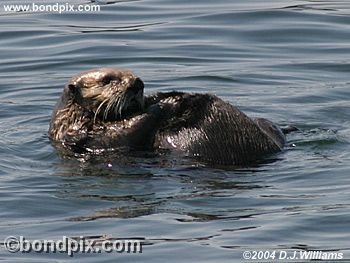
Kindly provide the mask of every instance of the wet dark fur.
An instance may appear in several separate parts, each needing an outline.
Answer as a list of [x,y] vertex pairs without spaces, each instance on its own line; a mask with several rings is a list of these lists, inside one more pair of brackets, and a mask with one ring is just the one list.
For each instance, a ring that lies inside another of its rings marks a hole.
[[[176,92],[160,93],[144,97],[144,105],[123,109],[116,110],[100,113],[96,109],[101,109],[100,103],[90,109],[77,89],[88,80],[81,77],[92,73],[87,72],[73,78],[67,86],[53,113],[49,131],[49,136],[58,148],[62,148],[69,152],[88,152],[99,153],[105,151],[113,151],[119,149],[131,149],[157,151],[165,149],[179,152],[197,159],[214,164],[247,165],[253,163],[266,155],[276,153],[282,150],[285,140],[283,133],[276,125],[265,119],[252,120],[235,107],[213,95],[205,94],[195,94]],[[111,69],[100,69],[95,71],[117,76],[119,71]],[[128,86],[120,86],[119,89],[136,90],[133,83]],[[144,88],[138,81],[139,88]]]

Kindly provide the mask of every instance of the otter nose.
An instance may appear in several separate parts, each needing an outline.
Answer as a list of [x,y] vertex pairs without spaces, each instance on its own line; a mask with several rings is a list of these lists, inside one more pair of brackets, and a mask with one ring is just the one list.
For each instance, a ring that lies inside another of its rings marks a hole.
[[134,92],[137,92],[144,89],[144,85],[143,81],[139,78],[138,77],[136,78],[135,79],[131,88]]

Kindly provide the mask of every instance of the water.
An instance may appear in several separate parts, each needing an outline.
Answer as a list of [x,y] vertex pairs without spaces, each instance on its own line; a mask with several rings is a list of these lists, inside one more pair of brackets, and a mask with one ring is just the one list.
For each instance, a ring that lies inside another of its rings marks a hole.
[[[113,238],[143,238],[145,243],[142,254],[111,253],[91,254],[76,254],[72,258],[63,253],[9,253],[0,245],[0,257],[8,262],[45,262],[54,260],[94,262],[128,261],[155,262],[178,262],[184,260],[194,262],[243,262],[242,253],[246,250],[329,250],[344,253],[344,258],[350,259],[349,229],[350,213],[349,117],[350,51],[350,4],[346,1],[284,1],[280,0],[258,1],[214,1],[162,0],[116,1],[98,1],[101,7],[100,13],[6,13],[0,5],[0,23],[0,160],[1,242],[7,235],[24,236],[28,239],[59,239],[64,237],[109,235]],[[162,165],[161,159],[139,158],[128,164],[113,159],[111,168],[106,162],[89,164],[73,160],[60,159],[46,137],[51,112],[64,84],[72,75],[84,70],[102,66],[130,68],[145,81],[147,93],[175,90],[214,93],[236,105],[250,116],[266,117],[282,125],[293,124],[302,130],[289,136],[287,149],[276,162],[249,169],[216,168],[177,163]],[[1,4],[23,4],[31,1],[2,1]],[[86,1],[74,0],[73,4],[92,5]]]

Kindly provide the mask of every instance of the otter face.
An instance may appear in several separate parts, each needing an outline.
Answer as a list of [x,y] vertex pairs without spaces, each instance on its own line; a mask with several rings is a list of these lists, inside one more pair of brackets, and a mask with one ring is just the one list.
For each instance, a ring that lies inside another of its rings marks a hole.
[[124,70],[109,68],[103,68],[85,72],[73,77],[65,88],[65,92],[69,92],[74,101],[94,114],[94,122],[98,119],[104,121],[111,121],[120,120],[129,116],[130,115],[143,109],[144,104],[143,93],[144,85],[140,78],[136,77],[132,72]]

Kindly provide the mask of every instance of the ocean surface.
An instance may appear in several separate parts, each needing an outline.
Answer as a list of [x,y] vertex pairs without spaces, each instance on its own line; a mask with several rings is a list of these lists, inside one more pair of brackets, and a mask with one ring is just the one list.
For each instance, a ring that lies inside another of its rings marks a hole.
[[[341,253],[343,259],[350,259],[350,106],[350,2],[346,0],[313,1],[273,0],[191,0],[150,0],[100,1],[73,0],[74,7],[100,5],[100,12],[63,12],[5,11],[5,5],[16,4],[32,5],[32,1],[1,0],[0,8],[0,261],[11,262],[244,262],[243,251],[299,251],[318,250]],[[235,105],[250,116],[267,118],[281,125],[294,125],[301,130],[289,135],[286,149],[275,162],[244,169],[205,166],[189,162],[163,165],[162,160],[140,157],[126,164],[117,160],[93,163],[60,158],[50,143],[47,132],[52,110],[68,78],[81,71],[100,67],[119,67],[133,70],[145,83],[145,94],[174,90],[215,94]],[[76,253],[71,257],[65,253],[11,253],[5,250],[5,239],[9,236],[22,236],[29,240],[58,240],[65,236],[116,240],[120,238],[143,240],[142,253]],[[58,4],[65,5],[65,1],[37,1],[38,5]]]

